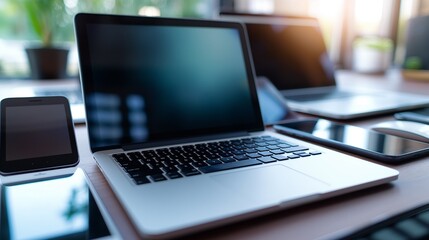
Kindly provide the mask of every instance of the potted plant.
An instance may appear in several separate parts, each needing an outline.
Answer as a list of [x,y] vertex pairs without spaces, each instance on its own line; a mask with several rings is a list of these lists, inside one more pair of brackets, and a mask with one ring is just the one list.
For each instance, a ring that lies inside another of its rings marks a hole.
[[376,36],[365,36],[356,38],[353,43],[353,67],[355,71],[366,73],[382,73],[389,68],[391,61],[391,57],[393,46],[392,39]]
[[40,0],[36,1],[32,0],[24,0],[22,3],[28,18],[29,25],[41,42],[41,45],[33,46],[28,46],[25,50],[27,54],[31,72],[31,77],[35,79],[57,79],[66,77],[66,72],[69,49],[64,47],[54,46],[53,41],[54,34],[58,27],[58,20],[57,16],[64,13],[64,6],[63,1],[51,0]]

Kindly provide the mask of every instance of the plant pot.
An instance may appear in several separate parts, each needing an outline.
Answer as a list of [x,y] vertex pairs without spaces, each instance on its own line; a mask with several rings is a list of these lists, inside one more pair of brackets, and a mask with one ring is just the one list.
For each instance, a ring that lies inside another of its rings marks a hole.
[[354,40],[353,45],[353,70],[364,73],[383,73],[389,68],[391,61],[391,57],[393,46],[392,40],[391,39],[378,36],[363,36],[365,37],[360,37]]
[[48,47],[41,47],[37,48],[25,48],[28,57],[31,73],[31,78],[36,79],[59,79],[64,78],[68,75],[66,73],[68,57],[69,49],[62,48]]
[[355,47],[353,54],[353,69],[358,72],[365,73],[384,73],[389,67],[391,59],[391,52],[379,51],[380,50],[364,47]]

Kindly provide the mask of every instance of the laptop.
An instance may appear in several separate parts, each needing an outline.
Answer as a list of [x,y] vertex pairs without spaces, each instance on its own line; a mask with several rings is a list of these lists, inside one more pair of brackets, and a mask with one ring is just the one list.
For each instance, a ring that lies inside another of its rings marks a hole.
[[398,178],[398,171],[275,133],[264,129],[245,31],[242,24],[231,22],[87,14],[79,14],[74,18],[90,146],[97,163],[141,237],[158,238],[171,238],[288,208],[310,202],[389,182]]
[[338,87],[336,83],[334,66],[329,58],[317,19],[308,17],[288,17],[264,15],[238,14],[221,14],[221,19],[241,21],[245,24],[247,30],[256,73],[257,77],[264,77],[270,80],[281,92],[286,99],[289,106],[294,110],[310,114],[337,119],[349,119],[428,106],[429,102],[429,96],[364,89],[355,89],[351,86],[343,88]]

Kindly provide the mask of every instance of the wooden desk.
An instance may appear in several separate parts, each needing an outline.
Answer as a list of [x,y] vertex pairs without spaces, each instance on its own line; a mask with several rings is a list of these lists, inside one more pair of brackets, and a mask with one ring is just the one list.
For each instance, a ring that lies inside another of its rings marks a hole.
[[[381,218],[386,217],[424,203],[429,202],[429,156],[406,164],[389,166],[400,171],[399,180],[392,183],[310,204],[258,218],[226,226],[185,237],[185,239],[315,239],[325,238],[329,239],[342,233],[364,226]],[[133,239],[138,238],[137,234],[92,157],[89,148],[85,126],[76,126],[77,139],[81,160],[80,166],[86,171],[116,224],[124,239]],[[343,72],[339,72],[339,84],[345,86],[353,86],[377,88],[416,93],[429,94],[429,84],[421,82],[403,81],[398,73],[390,73],[385,76],[369,76]],[[348,121],[347,123],[365,127],[376,122],[392,119],[391,115]]]

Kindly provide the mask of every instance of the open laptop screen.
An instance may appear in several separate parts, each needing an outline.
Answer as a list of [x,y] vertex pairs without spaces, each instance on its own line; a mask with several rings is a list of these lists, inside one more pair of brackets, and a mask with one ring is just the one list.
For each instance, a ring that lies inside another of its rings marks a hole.
[[230,19],[239,20],[245,23],[247,30],[256,73],[257,77],[262,76],[267,78],[280,90],[335,86],[334,71],[333,65],[329,58],[320,28],[317,20],[313,18],[296,18],[276,16],[252,15],[225,15],[221,17]]
[[98,16],[98,22],[86,22],[83,33],[78,19],[76,24],[87,117],[91,147],[101,147],[141,143],[157,140],[167,140],[213,134],[261,130],[263,126],[251,70],[242,29],[239,24],[226,23],[214,24],[208,20],[206,24],[193,25],[193,21],[175,19],[172,23],[165,19],[150,19],[139,17],[116,17],[104,21]]

